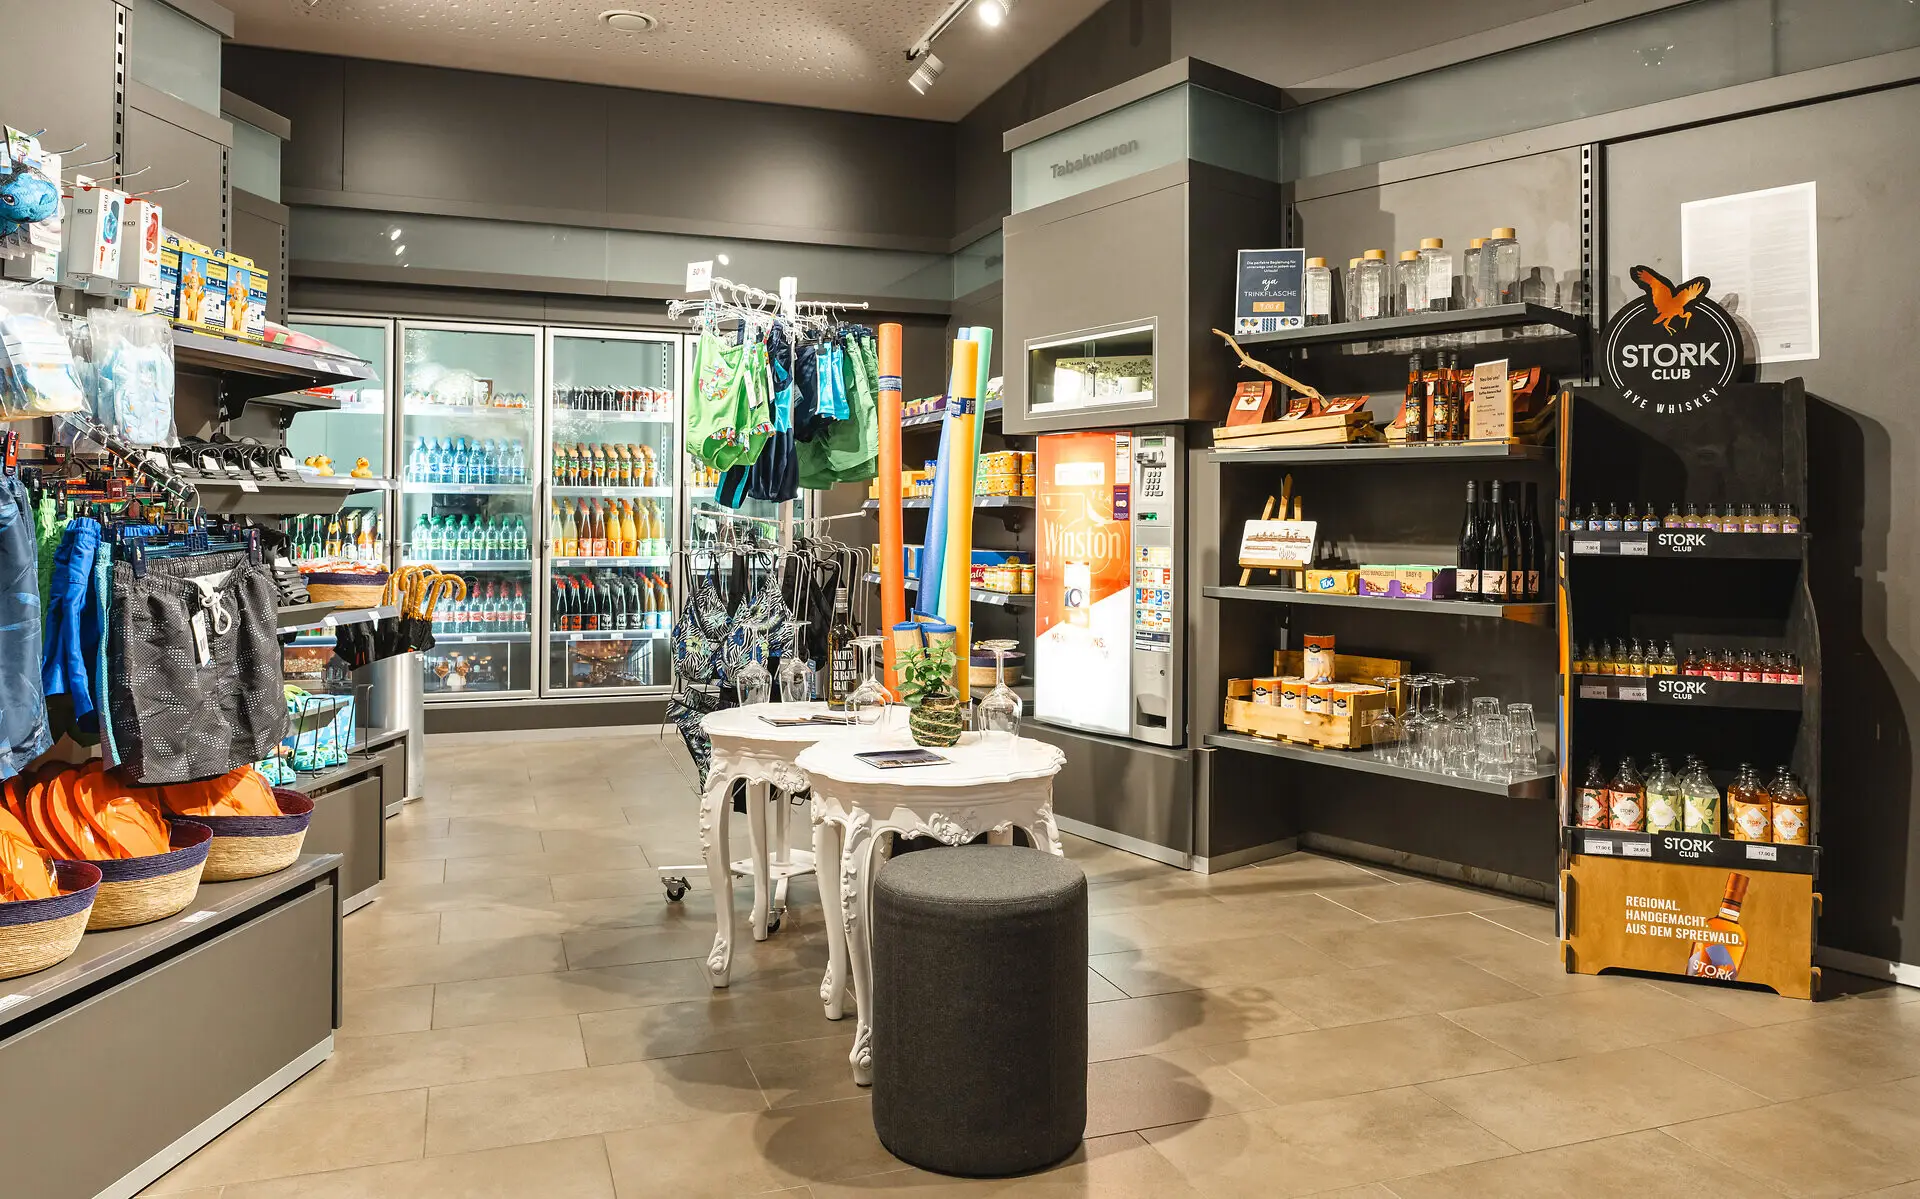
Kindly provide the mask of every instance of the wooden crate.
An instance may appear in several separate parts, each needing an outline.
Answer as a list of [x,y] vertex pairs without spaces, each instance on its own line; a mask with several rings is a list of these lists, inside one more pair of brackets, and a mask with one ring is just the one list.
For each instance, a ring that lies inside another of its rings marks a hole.
[[1342,443],[1375,439],[1373,419],[1364,409],[1352,413],[1220,427],[1214,430],[1215,448],[1223,450],[1299,447]]
[[[1347,716],[1323,716],[1252,702],[1253,680],[1228,680],[1223,723],[1229,729],[1246,734],[1333,749],[1366,749],[1372,742],[1365,722],[1370,713],[1392,705],[1398,709],[1396,687],[1385,692],[1357,696]],[[1375,677],[1405,675],[1411,666],[1395,660],[1336,654],[1334,681],[1373,685]],[[1274,676],[1298,676],[1303,668],[1303,651],[1280,651],[1275,654]]]

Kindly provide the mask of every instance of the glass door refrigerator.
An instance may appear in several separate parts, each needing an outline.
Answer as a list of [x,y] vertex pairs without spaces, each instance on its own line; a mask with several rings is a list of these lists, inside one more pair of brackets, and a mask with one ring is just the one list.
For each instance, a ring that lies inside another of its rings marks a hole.
[[544,467],[549,490],[542,527],[548,568],[542,581],[547,620],[540,639],[545,648],[544,694],[550,696],[611,695],[663,691],[671,687],[670,638],[677,589],[671,567],[680,517],[678,482],[683,478],[679,412],[684,338],[676,333],[555,328],[547,330],[547,449]]
[[397,530],[404,564],[428,563],[467,581],[466,599],[441,603],[435,614],[436,648],[424,657],[427,702],[537,696],[540,690],[532,631],[539,626],[540,593],[537,588],[541,473],[539,408],[545,339],[539,327],[403,320],[398,326],[401,421],[397,450],[402,478]]
[[[374,377],[326,389],[339,407],[296,412],[286,432],[286,446],[300,462],[321,454],[330,459],[337,475],[347,476],[363,458],[375,479],[393,478],[388,397],[393,355],[394,322],[386,319],[324,316],[295,316],[289,326],[297,332],[320,338],[374,365]],[[354,494],[337,514],[289,516],[285,522],[298,562],[326,557],[346,557],[382,567],[390,562],[393,515],[389,493],[383,490]]]

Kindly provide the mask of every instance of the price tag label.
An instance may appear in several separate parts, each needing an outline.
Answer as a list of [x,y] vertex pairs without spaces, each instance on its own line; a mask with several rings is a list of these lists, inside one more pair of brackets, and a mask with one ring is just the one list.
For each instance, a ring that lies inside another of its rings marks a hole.
[[1623,701],[1632,701],[1645,702],[1648,698],[1648,689],[1645,683],[1637,684],[1621,684],[1618,689],[1617,698]]
[[1576,538],[1573,542],[1573,553],[1577,555],[1584,554],[1599,554],[1603,552],[1603,543],[1597,539],[1584,539]]
[[1593,839],[1589,838],[1585,843],[1583,851],[1590,855],[1609,856],[1615,855],[1615,842],[1609,840]]
[[711,289],[714,263],[711,259],[702,261],[691,262],[687,265],[685,291],[689,292],[706,291]]
[[1582,683],[1579,689],[1579,697],[1585,699],[1610,699],[1610,692],[1608,686],[1604,684],[1594,684]]
[[260,490],[257,482],[250,480],[240,480],[240,488],[243,493],[252,494],[257,494]]
[[1746,860],[1753,861],[1778,862],[1777,846],[1769,845],[1749,844],[1746,848]]
[[1622,843],[1623,856],[1637,858],[1652,858],[1652,845],[1651,841],[1633,842]]
[[1649,543],[1645,538],[1637,540],[1624,540],[1620,542],[1619,551],[1623,556],[1649,556]]
[[23,992],[0,996],[0,1011],[4,1011],[12,1007],[27,1001],[29,996]]
[[217,913],[213,910],[200,910],[182,917],[180,922],[185,925],[196,924],[215,917]]

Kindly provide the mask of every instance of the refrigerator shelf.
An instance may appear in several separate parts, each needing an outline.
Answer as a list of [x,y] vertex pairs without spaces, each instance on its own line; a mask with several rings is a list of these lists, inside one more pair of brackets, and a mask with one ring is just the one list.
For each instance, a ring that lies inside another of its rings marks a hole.
[[405,410],[406,419],[458,418],[473,419],[498,419],[531,420],[538,412],[534,407],[467,406],[426,404],[422,405],[409,405]]
[[555,568],[635,567],[640,568],[664,568],[671,564],[670,557],[630,556],[616,557],[555,557],[550,559],[551,565]]
[[651,498],[671,498],[675,493],[675,488],[668,486],[552,486],[549,490],[555,498],[595,497],[618,498],[636,497]]
[[532,634],[528,631],[510,631],[506,632],[472,633],[435,633],[436,646],[459,645],[465,644],[524,643],[530,642]]
[[535,487],[532,483],[463,484],[407,482],[402,484],[402,490],[408,494],[447,495],[529,495]]
[[615,412],[561,408],[552,408],[550,413],[556,423],[580,421],[585,422],[615,424],[651,424],[672,425],[676,423],[676,417],[670,413]]
[[422,559],[409,555],[404,560],[406,565],[422,565],[431,566],[448,573],[477,572],[495,572],[518,573],[530,570],[533,565],[533,559],[446,560]]
[[552,642],[623,641],[650,641],[666,639],[671,636],[670,631],[657,630],[646,630],[552,631],[549,636]]

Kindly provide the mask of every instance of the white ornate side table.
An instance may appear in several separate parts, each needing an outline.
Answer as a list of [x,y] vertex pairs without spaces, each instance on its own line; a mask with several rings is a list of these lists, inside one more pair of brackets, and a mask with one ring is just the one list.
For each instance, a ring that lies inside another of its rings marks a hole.
[[[754,881],[753,936],[757,942],[768,938],[771,913],[784,907],[788,879],[816,872],[820,833],[814,829],[815,852],[788,851],[788,796],[808,790],[808,778],[795,764],[796,755],[820,741],[849,737],[860,729],[817,724],[779,728],[762,717],[796,717],[827,713],[826,703],[816,701],[745,706],[706,715],[701,723],[711,742],[711,762],[699,813],[699,834],[714,900],[717,932],[706,966],[711,986],[728,987],[734,938],[733,873],[751,874]],[[736,863],[730,859],[731,793],[735,780],[746,780],[750,852],[748,860]],[[830,935],[830,977],[847,977],[844,944]],[[838,990],[826,1004],[829,1019],[841,1017]],[[767,814],[771,799],[776,812],[770,841]],[[823,884],[823,894],[835,888]]]
[[[795,759],[812,789],[816,860],[825,863],[840,855],[840,886],[823,877],[821,886],[832,955],[821,998],[837,993],[840,960],[850,960],[858,1023],[850,1059],[857,1085],[872,1085],[872,978],[870,906],[873,880],[887,835],[933,837],[948,845],[963,845],[983,833],[1024,829],[1035,846],[1058,855],[1061,849],[1052,809],[1052,783],[1065,759],[1059,748],[1031,739],[968,733],[959,746],[936,751],[950,760],[942,765],[881,770],[854,755],[878,749],[913,748],[906,731],[879,733],[869,730],[863,735],[820,742]],[[831,946],[836,926],[845,930],[845,948]]]

